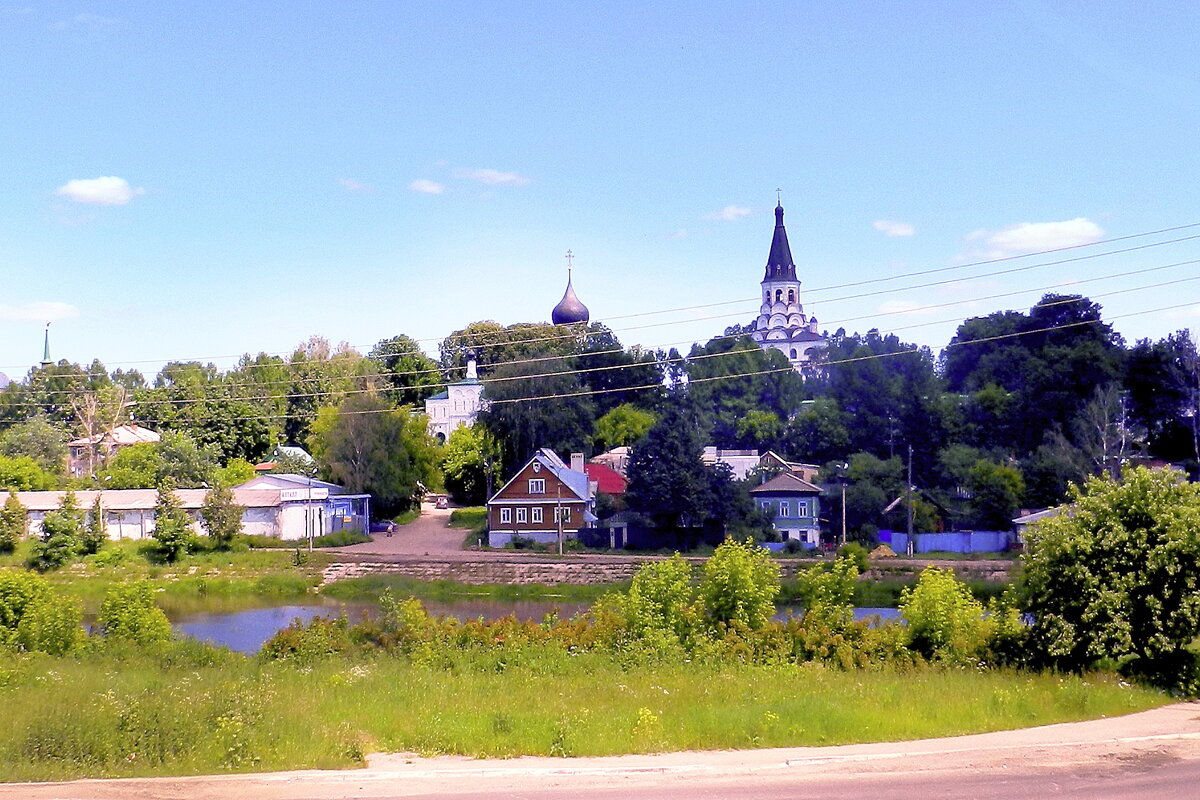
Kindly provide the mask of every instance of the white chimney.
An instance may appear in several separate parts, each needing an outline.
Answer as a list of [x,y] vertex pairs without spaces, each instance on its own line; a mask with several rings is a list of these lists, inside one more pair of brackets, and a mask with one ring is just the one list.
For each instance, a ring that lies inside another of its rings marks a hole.
[[571,458],[571,470],[580,473],[585,473],[584,464],[584,457],[582,453],[571,453],[570,460]]
[[477,380],[477,372],[476,357],[474,351],[469,351],[467,356],[466,375],[466,380]]

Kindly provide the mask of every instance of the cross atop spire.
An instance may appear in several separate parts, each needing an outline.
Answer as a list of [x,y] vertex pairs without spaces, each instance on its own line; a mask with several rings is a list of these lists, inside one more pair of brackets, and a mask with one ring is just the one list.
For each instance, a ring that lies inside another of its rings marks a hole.
[[570,248],[566,253],[565,257],[567,262],[569,277],[572,270],[574,254]]
[[777,206],[781,206],[781,190],[782,189],[778,188],[776,189],[777,195]]

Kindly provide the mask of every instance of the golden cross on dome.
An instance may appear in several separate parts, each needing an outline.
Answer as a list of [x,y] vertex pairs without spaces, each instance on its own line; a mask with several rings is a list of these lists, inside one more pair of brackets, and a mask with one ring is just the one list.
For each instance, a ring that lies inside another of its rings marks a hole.
[[574,255],[570,248],[567,252],[565,257],[567,261],[569,275],[572,269]]

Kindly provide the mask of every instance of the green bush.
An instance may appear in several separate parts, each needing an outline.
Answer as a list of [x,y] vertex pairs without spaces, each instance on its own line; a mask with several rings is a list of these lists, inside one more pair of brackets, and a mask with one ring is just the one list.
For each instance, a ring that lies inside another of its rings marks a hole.
[[83,640],[84,634],[81,625],[81,611],[77,603],[54,594],[43,577],[33,573],[6,571],[0,574],[0,645],[59,655],[68,652]]
[[43,652],[53,655],[62,655],[74,649],[86,638],[82,625],[82,611],[77,601],[50,594],[33,603],[22,617],[16,631],[16,642],[25,650],[31,652]]
[[694,585],[691,565],[677,553],[671,559],[644,564],[636,574],[624,598],[622,607],[628,631],[634,636],[644,638],[659,634],[671,636],[681,643],[689,641],[695,632],[697,620],[697,592]]
[[38,575],[27,571],[5,571],[0,572],[0,644],[10,645],[16,642],[17,631],[21,621],[29,609],[49,596],[50,588],[45,579]]
[[839,557],[831,564],[817,564],[798,575],[798,595],[805,609],[805,617],[822,617],[826,624],[836,627],[843,627],[853,620],[853,610],[856,580],[859,572],[854,558]]
[[155,605],[151,586],[146,581],[117,586],[110,589],[102,602],[96,625],[105,638],[128,641],[144,646],[168,641],[171,637],[171,625],[164,612]]
[[306,624],[300,620],[294,620],[290,626],[279,631],[264,644],[261,651],[263,657],[274,660],[288,660],[306,664],[325,658],[350,651],[353,647],[346,618],[329,618],[317,616]]
[[840,547],[838,551],[839,558],[846,558],[852,560],[859,574],[865,573],[869,568],[869,552],[866,547],[857,542],[848,542]]
[[761,628],[774,614],[774,603],[780,589],[780,569],[771,559],[768,551],[754,544],[727,539],[705,563],[698,593],[706,616],[712,624],[737,622],[751,629]]
[[968,587],[956,578],[953,571],[930,566],[923,570],[915,586],[902,591],[900,605],[901,616],[907,623],[908,644],[915,652],[931,660],[957,664],[967,663],[981,656],[991,633],[991,622],[984,615],[984,607],[971,593]]

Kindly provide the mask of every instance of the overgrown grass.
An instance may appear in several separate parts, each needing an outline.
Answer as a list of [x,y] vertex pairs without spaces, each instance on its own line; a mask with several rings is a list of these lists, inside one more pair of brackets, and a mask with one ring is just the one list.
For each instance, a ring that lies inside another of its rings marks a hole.
[[[145,556],[154,542],[125,540],[107,543],[100,552],[63,569],[46,573],[45,577],[56,591],[80,601],[87,613],[95,613],[105,593],[114,585],[141,580],[148,581],[156,591],[159,604],[171,614],[195,610],[233,610],[262,604],[263,599],[275,600],[302,597],[319,584],[322,568],[334,559],[329,554],[290,550],[248,550],[240,547],[230,551],[202,551],[184,556],[173,564],[156,564]],[[0,559],[0,566],[21,567],[20,548],[17,553]]]
[[487,512],[485,507],[479,506],[475,507],[465,507],[452,510],[448,523],[450,527],[462,528],[481,529],[486,523]]
[[380,574],[347,579],[322,587],[321,594],[341,601],[378,601],[385,591],[390,590],[394,596],[449,602],[466,599],[481,599],[516,602],[534,601],[592,602],[607,593],[628,588],[629,583],[593,584],[586,585],[568,584],[549,585],[539,584],[507,584],[473,585],[447,580],[423,581],[403,576]]
[[421,513],[419,507],[402,512],[393,518],[393,520],[396,524],[401,526],[409,524],[419,518]]
[[700,749],[816,745],[944,736],[1129,713],[1167,703],[1169,697],[1097,674],[1085,677],[934,668],[845,672],[817,665],[664,664],[634,667],[604,653],[535,648],[444,654],[425,662],[383,655],[359,660],[332,659],[305,666],[245,658],[188,641],[151,652],[100,646],[75,658],[0,654],[0,695],[7,723],[0,727],[0,774],[8,781],[343,767],[361,764],[366,753],[377,750],[506,757],[524,754],[571,756]]

